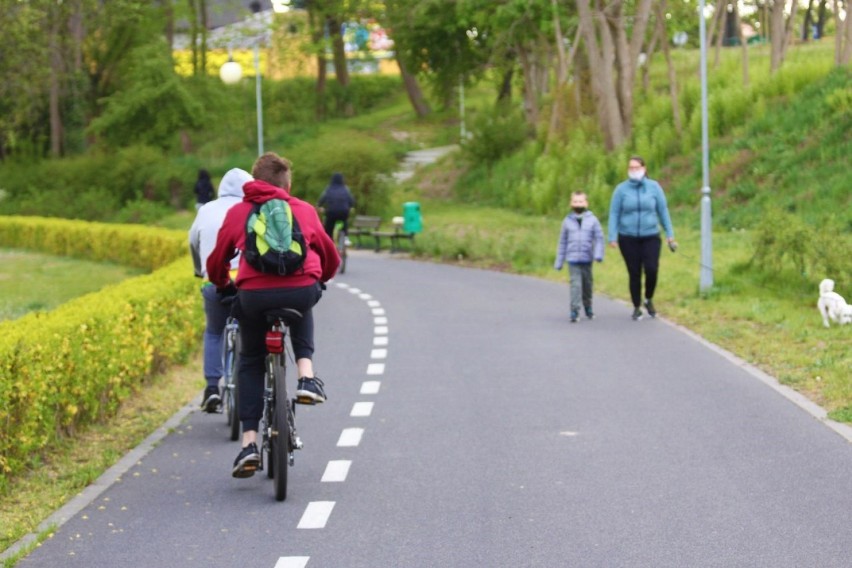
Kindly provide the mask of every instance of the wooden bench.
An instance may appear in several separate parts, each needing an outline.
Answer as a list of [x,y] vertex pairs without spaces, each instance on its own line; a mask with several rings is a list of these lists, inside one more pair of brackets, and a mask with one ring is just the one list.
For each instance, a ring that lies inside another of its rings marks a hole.
[[393,231],[374,231],[372,233],[376,240],[376,251],[380,251],[381,239],[384,238],[388,238],[391,244],[390,251],[392,253],[402,250],[400,246],[400,240],[406,239],[413,243],[415,233],[405,232],[403,229],[403,217],[394,217],[392,223],[394,228]]
[[347,234],[350,238],[354,237],[357,248],[363,248],[361,237],[370,237],[374,239],[375,247],[377,250],[379,246],[379,239],[373,235],[381,225],[381,218],[377,216],[369,216],[357,215],[352,221],[348,223],[348,229]]

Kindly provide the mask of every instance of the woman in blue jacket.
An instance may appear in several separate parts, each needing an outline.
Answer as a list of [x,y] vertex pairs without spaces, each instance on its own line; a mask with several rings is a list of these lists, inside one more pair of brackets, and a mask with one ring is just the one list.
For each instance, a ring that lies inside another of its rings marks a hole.
[[617,186],[613,193],[609,210],[608,235],[610,246],[619,248],[628,270],[630,294],[634,308],[632,319],[637,320],[642,318],[641,284],[643,270],[645,277],[645,296],[644,305],[651,318],[657,315],[652,301],[657,282],[659,259],[661,249],[660,224],[664,229],[669,247],[673,250],[676,246],[673,229],[664,192],[659,183],[646,177],[645,161],[640,157],[632,156],[628,163],[628,179]]

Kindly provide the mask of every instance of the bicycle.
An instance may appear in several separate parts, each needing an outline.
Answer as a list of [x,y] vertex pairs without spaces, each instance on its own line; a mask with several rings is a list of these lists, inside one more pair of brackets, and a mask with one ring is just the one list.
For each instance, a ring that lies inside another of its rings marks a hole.
[[345,273],[347,259],[348,237],[347,232],[344,228],[344,221],[340,220],[335,223],[334,231],[337,250],[341,260],[338,272],[341,274]]
[[295,399],[289,399],[286,386],[286,359],[289,354],[285,341],[288,327],[301,319],[302,315],[298,310],[287,308],[280,308],[266,312],[268,328],[266,335],[266,370],[264,379],[263,410],[261,421],[262,445],[259,469],[264,470],[264,453],[268,459],[267,476],[274,480],[275,500],[280,501],[286,500],[288,477],[288,468],[294,464],[294,451],[302,449],[303,444],[296,431],[295,424]]
[[[239,405],[239,395],[237,377],[240,345],[239,326],[237,319],[232,315],[227,318],[223,334],[223,372],[222,405],[229,431],[229,437],[232,442],[238,440],[240,432]],[[233,305],[236,296],[231,296],[221,300],[224,305]]]

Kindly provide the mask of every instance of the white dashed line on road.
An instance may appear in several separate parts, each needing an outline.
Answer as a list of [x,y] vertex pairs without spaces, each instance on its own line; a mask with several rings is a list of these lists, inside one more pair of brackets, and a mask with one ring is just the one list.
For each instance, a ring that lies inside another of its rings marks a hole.
[[346,480],[352,462],[349,460],[333,460],[328,463],[324,473],[321,479],[322,482],[342,482]]
[[360,394],[378,394],[380,387],[380,381],[367,381],[363,382],[360,390]]
[[373,338],[373,345],[376,346],[387,346],[388,344],[388,337],[386,336],[378,336]]
[[325,527],[336,502],[330,501],[317,501],[309,503],[297,527],[299,529],[321,529]]
[[364,430],[363,428],[347,428],[342,431],[337,444],[338,447],[356,447],[360,444]]
[[384,373],[385,365],[382,363],[372,363],[368,365],[367,371],[367,375],[381,375]]
[[371,359],[385,359],[387,356],[387,349],[373,349],[371,352]]
[[350,415],[352,417],[367,417],[371,415],[373,409],[374,403],[372,402],[356,402],[353,406]]
[[311,557],[305,556],[295,556],[291,557],[280,557],[276,563],[274,568],[305,568],[310,558]]

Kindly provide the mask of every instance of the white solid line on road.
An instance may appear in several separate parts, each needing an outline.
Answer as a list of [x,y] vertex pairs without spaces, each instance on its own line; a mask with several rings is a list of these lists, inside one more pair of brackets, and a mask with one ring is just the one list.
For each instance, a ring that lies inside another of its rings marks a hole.
[[375,300],[371,300],[367,302],[367,305],[370,307],[377,307],[381,305],[381,304],[379,301]]
[[379,337],[374,337],[373,341],[373,345],[376,346],[387,346],[388,344],[388,337],[386,336],[381,336]]
[[374,403],[372,402],[355,402],[350,414],[351,417],[367,417],[371,415],[373,409]]
[[386,326],[376,326],[378,327],[374,327],[374,335],[387,335],[388,333],[388,327]]
[[378,394],[380,387],[380,381],[367,381],[363,382],[360,390],[360,394]]
[[333,460],[328,462],[327,466],[321,480],[323,482],[344,482],[346,479],[352,462],[349,460]]
[[379,325],[385,325],[389,322],[387,317],[375,317],[374,320],[374,324]]
[[317,501],[309,503],[297,526],[298,529],[320,529],[324,528],[336,503],[332,501]]
[[373,308],[371,313],[375,316],[382,316],[386,315],[385,309],[383,308]]
[[342,431],[337,444],[338,447],[356,447],[359,445],[363,435],[364,429],[362,428],[347,428]]
[[380,375],[384,373],[385,365],[382,363],[372,363],[368,364],[367,375]]
[[297,557],[296,556],[292,557],[280,557],[276,563],[274,568],[305,568],[310,558],[311,557],[305,556],[301,556]]
[[373,349],[371,352],[371,359],[385,359],[387,356],[388,350],[386,349]]
[[363,293],[359,295],[359,298],[365,300],[369,300],[373,297],[371,295],[366,293]]

